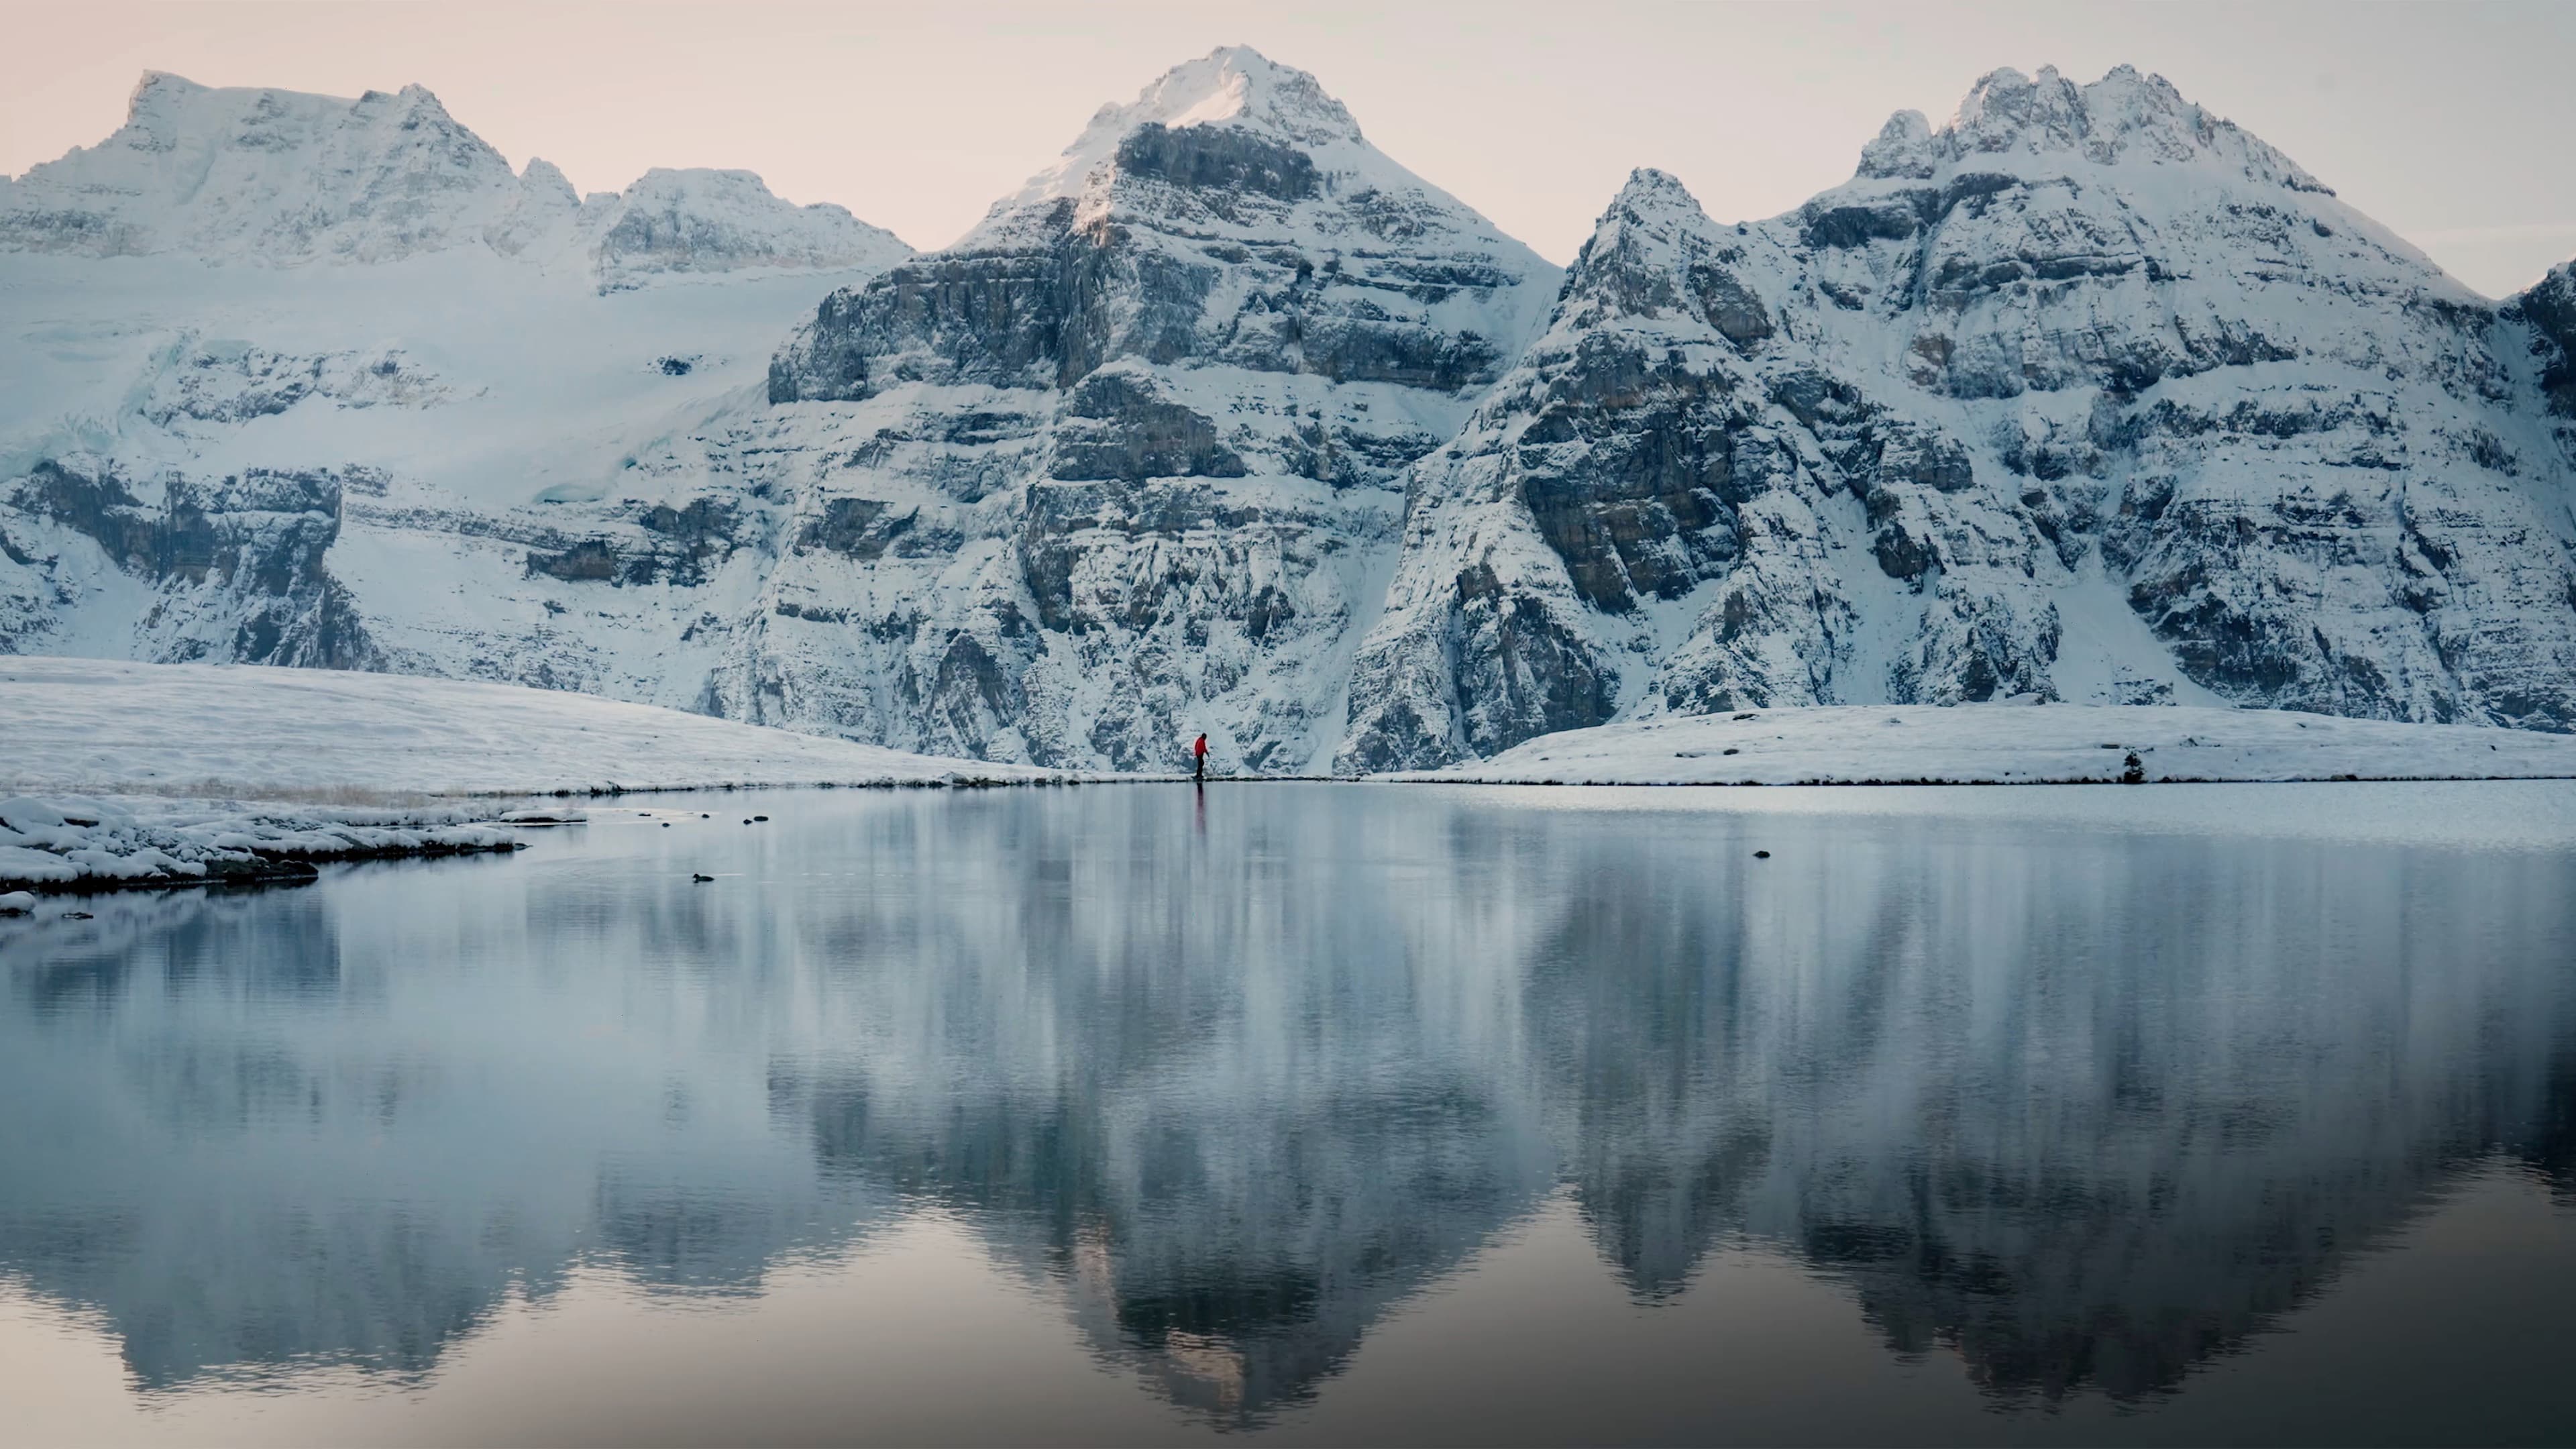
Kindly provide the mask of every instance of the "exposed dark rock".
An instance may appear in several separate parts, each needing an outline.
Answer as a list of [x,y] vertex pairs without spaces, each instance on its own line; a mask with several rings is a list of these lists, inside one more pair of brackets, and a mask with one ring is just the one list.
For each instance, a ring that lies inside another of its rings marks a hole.
[[1055,436],[1055,454],[1048,476],[1064,481],[1117,480],[1137,482],[1156,477],[1183,476],[1242,477],[1247,471],[1242,459],[1219,444],[1213,422],[1185,406],[1162,399],[1149,378],[1125,372],[1098,372],[1085,379],[1068,394]]
[[121,569],[156,584],[165,602],[145,620],[146,627],[203,613],[226,619],[230,637],[166,636],[159,645],[164,658],[213,657],[243,662],[336,668],[369,668],[377,656],[344,590],[323,562],[341,527],[342,474],[254,469],[209,483],[172,473],[158,480],[159,501],[147,502],[110,467],[41,460],[9,493],[7,502],[25,513],[53,521],[94,540]]
[[1291,203],[1313,196],[1319,187],[1313,160],[1302,151],[1232,127],[1199,124],[1175,130],[1154,122],[1139,126],[1120,143],[1116,155],[1120,168],[1133,175],[1159,179],[1180,187],[1217,192],[1248,192]]

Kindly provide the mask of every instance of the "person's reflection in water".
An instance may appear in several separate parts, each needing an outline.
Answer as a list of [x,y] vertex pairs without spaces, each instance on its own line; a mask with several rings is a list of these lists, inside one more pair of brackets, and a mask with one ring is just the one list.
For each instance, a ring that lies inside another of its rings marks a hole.
[[1195,798],[1194,813],[1195,828],[1198,835],[1204,837],[1206,828],[1204,780],[1196,783],[1194,787]]

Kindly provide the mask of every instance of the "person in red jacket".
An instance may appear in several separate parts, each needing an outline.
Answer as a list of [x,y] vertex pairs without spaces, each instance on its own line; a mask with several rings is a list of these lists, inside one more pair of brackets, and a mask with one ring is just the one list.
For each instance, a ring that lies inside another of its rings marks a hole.
[[1193,749],[1195,772],[1194,778],[1200,781],[1204,781],[1206,759],[1208,752],[1207,736],[1201,732],[1194,742]]

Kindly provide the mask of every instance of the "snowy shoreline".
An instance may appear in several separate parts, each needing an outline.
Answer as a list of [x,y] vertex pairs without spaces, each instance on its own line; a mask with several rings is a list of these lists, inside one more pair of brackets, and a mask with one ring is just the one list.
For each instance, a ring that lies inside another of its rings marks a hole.
[[[212,820],[211,811],[311,828],[447,828],[492,822],[496,800],[663,791],[1186,782],[1187,774],[1100,775],[931,757],[568,692],[478,682],[335,671],[12,656],[0,659],[0,794],[113,800],[135,821]],[[2576,737],[2469,725],[2417,725],[2265,710],[2008,702],[1954,706],[1823,706],[1660,718],[1545,736],[1483,761],[1363,777],[1377,783],[1692,785],[2044,784],[2576,778]]]
[[518,828],[547,823],[507,804],[532,797],[766,787],[947,787],[1058,782],[1072,777],[1022,767],[938,759],[576,694],[476,682],[254,666],[160,665],[54,657],[7,656],[0,670],[0,912],[32,910],[36,896],[114,890],[299,883],[317,878],[319,864],[518,850]]
[[0,914],[31,911],[36,896],[100,891],[309,883],[322,864],[516,851],[525,843],[506,825],[455,807],[403,810],[296,807],[260,802],[175,800],[150,797],[21,796],[0,800]]
[[1824,706],[1657,719],[1543,736],[1485,760],[1373,778],[1410,783],[1629,785],[1885,785],[2142,784],[2472,780],[2576,778],[2576,737],[2471,725],[2416,725],[2279,711],[2201,707],[1994,703],[1952,706]]

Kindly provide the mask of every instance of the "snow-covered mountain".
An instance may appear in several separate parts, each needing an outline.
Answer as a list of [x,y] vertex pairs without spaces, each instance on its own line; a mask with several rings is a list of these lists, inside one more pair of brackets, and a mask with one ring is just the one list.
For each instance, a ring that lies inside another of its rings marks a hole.
[[1906,112],[1864,148],[1858,176],[1783,218],[1718,224],[1668,175],[1637,172],[1566,275],[1379,151],[1313,77],[1233,47],[1183,65],[1116,107],[954,247],[922,257],[835,207],[791,207],[743,172],[660,172],[585,201],[545,162],[510,167],[419,89],[346,101],[147,78],[118,134],[0,188],[0,649],[158,659],[229,658],[500,679],[607,694],[934,752],[1116,769],[1167,765],[1204,728],[1223,767],[1383,769],[1489,754],[1544,732],[1676,711],[2003,698],[2261,704],[2374,717],[2576,728],[2576,284],[2567,268],[2501,306],[2470,293],[2267,145],[2125,67],[2090,85],[1997,71],[1938,129]]
[[1233,47],[1175,69],[1126,106],[1104,108],[1063,156],[957,244],[830,297],[772,365],[776,436],[796,440],[792,541],[765,588],[766,609],[720,670],[708,702],[729,715],[804,728],[851,729],[927,751],[1130,768],[1179,765],[1185,728],[1208,730],[1223,759],[1272,770],[1322,764],[1341,737],[1352,647],[1372,621],[1394,554],[1407,465],[1454,433],[1477,395],[1507,368],[1553,298],[1558,270],[1377,150],[1312,77]]
[[2576,576],[2570,434],[2545,408],[2531,354],[2552,313],[2540,297],[2501,310],[2466,290],[2268,146],[2125,66],[2091,85],[1996,71],[1938,131],[1904,112],[1864,150],[1859,176],[1783,218],[1721,226],[1671,176],[1640,170],[1600,219],[1542,339],[1417,477],[1403,563],[1359,662],[1345,768],[1432,764],[1611,719],[1807,703],[1950,702],[2026,694],[2103,702],[2222,701],[2386,718],[2576,727]]
[[650,471],[639,458],[763,389],[769,354],[818,297],[911,252],[837,206],[791,206],[744,171],[653,171],[625,190],[580,197],[558,169],[535,159],[519,175],[421,89],[342,100],[271,91],[210,89],[155,74],[136,91],[129,123],[112,137],[0,188],[0,650],[168,660],[229,659],[523,681],[661,703],[695,703],[715,655],[686,636],[706,599],[678,589],[616,590],[613,602],[575,584],[615,538],[624,550],[621,582],[717,575],[733,546],[711,538],[706,465],[677,477]]
[[284,266],[315,261],[376,264],[461,248],[594,266],[605,289],[666,272],[881,267],[910,253],[898,239],[830,204],[798,207],[777,198],[748,171],[654,169],[625,192],[579,197],[559,168],[538,159],[514,176],[502,155],[451,117],[435,96],[417,85],[351,100],[267,89],[211,88],[156,71],[146,74],[132,97],[127,123],[105,141],[0,183],[0,250],[113,257],[167,254]]

